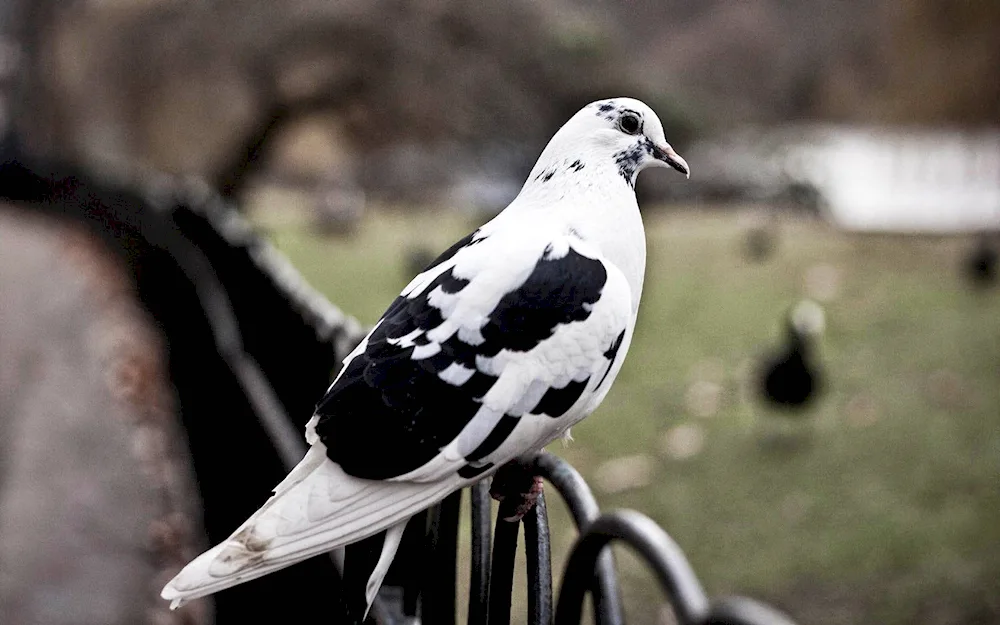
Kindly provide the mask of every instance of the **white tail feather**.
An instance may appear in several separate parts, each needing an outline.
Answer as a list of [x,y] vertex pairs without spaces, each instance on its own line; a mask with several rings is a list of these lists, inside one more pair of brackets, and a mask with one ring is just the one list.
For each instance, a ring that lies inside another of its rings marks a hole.
[[366,618],[369,610],[394,558],[400,544],[407,522],[402,522],[388,528],[379,559],[368,580],[365,593],[367,603],[365,615]]
[[175,608],[186,602],[262,576],[308,558],[363,539],[394,526],[401,525],[414,514],[438,502],[465,482],[455,474],[437,482],[422,483],[366,480],[349,476],[336,464],[326,458],[324,445],[314,445],[300,463],[275,489],[275,494],[225,541],[202,554],[186,566],[160,592]]

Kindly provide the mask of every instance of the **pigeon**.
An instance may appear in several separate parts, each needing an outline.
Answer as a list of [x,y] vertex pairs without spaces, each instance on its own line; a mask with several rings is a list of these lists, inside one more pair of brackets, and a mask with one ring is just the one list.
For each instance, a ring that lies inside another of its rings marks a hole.
[[822,307],[812,300],[803,300],[794,307],[787,319],[786,341],[783,347],[764,361],[760,378],[760,390],[763,398],[773,405],[793,411],[804,407],[811,402],[821,387],[822,375],[813,357],[813,345],[816,338],[822,333],[825,326],[825,317]]
[[743,251],[745,259],[755,262],[764,262],[773,255],[778,243],[777,229],[774,224],[769,223],[752,226],[746,231],[744,237],[744,247]]
[[418,246],[410,249],[406,252],[404,266],[406,273],[404,278],[408,278],[415,273],[420,273],[433,262],[437,255],[436,251],[426,246]]
[[975,287],[986,288],[995,283],[998,275],[998,253],[996,248],[992,243],[988,234],[982,233],[977,238],[975,245],[967,254],[963,263],[963,269],[969,283]]
[[632,340],[644,277],[646,240],[634,190],[637,173],[650,166],[670,167],[689,177],[689,166],[666,141],[660,120],[646,104],[632,98],[615,98],[589,103],[560,128],[547,144],[516,198],[497,216],[450,247],[411,280],[345,362],[305,428],[309,451],[258,510],[227,539],[191,561],[160,592],[172,607],[273,572],[310,557],[384,533],[380,555],[364,587],[365,611],[370,607],[393,558],[408,519],[461,488],[486,478],[507,463],[569,434],[570,427],[594,411],[608,393]]

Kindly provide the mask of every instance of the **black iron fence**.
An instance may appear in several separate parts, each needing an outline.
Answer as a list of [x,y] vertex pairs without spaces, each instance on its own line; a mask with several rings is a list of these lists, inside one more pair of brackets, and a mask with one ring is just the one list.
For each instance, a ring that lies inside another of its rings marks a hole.
[[[159,323],[171,346],[171,371],[205,508],[205,528],[211,543],[221,540],[265,499],[270,489],[303,454],[302,429],[338,362],[362,335],[362,328],[310,288],[277,252],[255,234],[232,204],[204,185],[133,172],[112,183],[48,163],[25,163],[10,154],[0,166],[0,196],[24,208],[43,211],[87,225],[132,270],[140,298]],[[626,623],[610,543],[629,545],[654,574],[680,624],[786,625],[789,619],[766,605],[738,596],[710,601],[679,546],[648,517],[630,510],[602,514],[588,486],[573,467],[551,454],[541,453],[518,462],[525,475],[545,478],[549,495],[563,498],[580,533],[566,561],[559,589],[553,589],[550,534],[545,495],[521,522],[508,522],[514,502],[501,502],[495,524],[491,524],[491,500],[484,482],[468,489],[471,513],[468,625],[496,625],[510,622],[518,535],[523,524],[527,583],[526,622],[533,625],[580,623],[586,593],[591,593],[594,623],[605,625]],[[369,620],[384,625],[406,622],[446,625],[456,623],[459,526],[461,491],[413,521]],[[318,609],[329,623],[347,622],[337,558],[315,559],[217,595],[216,623],[261,621],[270,609],[285,622],[313,622]],[[253,467],[218,452],[231,442],[235,426],[240,433],[243,452],[253,454]]]
[[[594,624],[617,625],[626,623],[614,562],[609,545],[620,542],[632,548],[655,576],[680,625],[789,625],[793,622],[773,608],[749,598],[734,596],[710,601],[679,546],[654,521],[637,511],[625,510],[602,514],[587,484],[572,466],[546,451],[520,460],[519,467],[527,476],[538,475],[546,479],[548,497],[558,494],[565,501],[579,534],[567,558],[558,592],[554,589],[547,508],[544,494],[539,497],[536,507],[519,522],[507,522],[517,503],[501,501],[494,526],[490,518],[491,504],[485,480],[468,490],[471,513],[468,625],[498,625],[510,623],[518,534],[523,524],[527,586],[524,622],[530,625],[569,625],[581,622],[585,596],[590,592]],[[379,607],[389,621],[418,622],[452,625],[457,621],[456,560],[461,493],[455,493],[430,512],[426,558],[405,564],[423,568],[423,586],[389,593],[391,597],[407,596],[407,591],[420,593],[420,601],[405,600]]]

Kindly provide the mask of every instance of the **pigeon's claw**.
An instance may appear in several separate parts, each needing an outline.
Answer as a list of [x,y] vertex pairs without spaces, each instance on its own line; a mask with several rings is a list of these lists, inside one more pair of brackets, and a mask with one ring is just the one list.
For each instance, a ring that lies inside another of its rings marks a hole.
[[518,522],[529,512],[533,509],[538,498],[543,493],[543,481],[540,476],[530,475],[519,465],[512,463],[502,467],[494,476],[490,488],[490,494],[492,498],[503,504],[501,509],[509,514],[503,517],[506,522]]
[[510,522],[518,522],[529,512],[533,509],[538,498],[543,493],[543,479],[539,476],[533,476],[533,483],[527,493],[520,493],[520,499],[511,515],[504,517],[504,520]]

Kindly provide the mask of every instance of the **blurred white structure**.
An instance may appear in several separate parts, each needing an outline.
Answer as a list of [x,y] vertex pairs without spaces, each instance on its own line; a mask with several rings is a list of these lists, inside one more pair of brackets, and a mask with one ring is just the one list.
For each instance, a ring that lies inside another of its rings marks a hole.
[[785,170],[791,178],[810,183],[820,191],[831,219],[842,227],[857,230],[918,231],[959,231],[1000,229],[1000,131],[923,131],[828,127],[805,134],[803,142],[789,144],[783,157]]
[[836,126],[790,126],[776,129],[748,129],[727,133],[725,137],[695,144],[686,155],[705,185],[739,190],[739,197],[770,203],[786,201],[791,188],[814,188],[829,220],[846,229],[910,232],[951,232],[1000,229],[1000,129],[972,131]]

